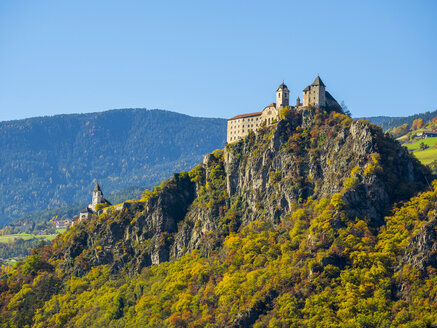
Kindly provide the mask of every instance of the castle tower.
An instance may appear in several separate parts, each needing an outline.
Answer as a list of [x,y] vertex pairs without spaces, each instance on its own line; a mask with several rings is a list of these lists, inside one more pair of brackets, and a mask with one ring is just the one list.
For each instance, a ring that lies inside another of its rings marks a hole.
[[296,100],[296,107],[302,106],[301,105],[301,101],[299,95]]
[[282,107],[289,106],[289,100],[290,92],[287,86],[283,83],[278,87],[278,88],[276,92],[276,109],[278,109]]
[[92,202],[90,207],[94,210],[95,210],[96,205],[101,203],[105,202],[102,191],[97,181],[93,191]]
[[326,103],[325,89],[325,85],[319,76],[317,76],[313,83],[311,85],[310,100],[310,104],[311,104],[317,107],[324,107]]

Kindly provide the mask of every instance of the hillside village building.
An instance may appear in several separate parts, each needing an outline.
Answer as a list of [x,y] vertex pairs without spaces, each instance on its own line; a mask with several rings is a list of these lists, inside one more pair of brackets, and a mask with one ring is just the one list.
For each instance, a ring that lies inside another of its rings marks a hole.
[[97,181],[96,184],[94,188],[92,198],[92,202],[84,209],[80,212],[79,217],[79,221],[80,221],[84,219],[89,219],[96,210],[96,206],[99,204],[106,203],[109,205],[112,205],[103,197],[103,193]]
[[251,113],[238,115],[232,118],[227,121],[227,141],[228,143],[236,141],[247,136],[250,130],[256,131],[264,121],[267,126],[271,125],[279,120],[280,108],[287,107],[301,109],[312,106],[317,108],[326,107],[333,107],[341,110],[340,106],[337,102],[326,90],[325,85],[319,76],[317,76],[313,83],[305,88],[303,91],[303,104],[298,96],[295,106],[290,106],[289,102],[290,96],[290,92],[287,86],[283,82],[276,91],[276,103],[273,103],[265,107],[262,111]]

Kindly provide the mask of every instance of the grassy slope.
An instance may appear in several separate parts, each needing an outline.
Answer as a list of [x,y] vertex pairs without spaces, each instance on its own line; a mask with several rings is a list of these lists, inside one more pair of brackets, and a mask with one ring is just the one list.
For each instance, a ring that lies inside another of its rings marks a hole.
[[429,164],[436,160],[437,160],[437,148],[432,148],[422,151],[416,151],[413,153],[422,164]]
[[430,147],[433,147],[437,142],[437,137],[432,138],[420,139],[420,140],[413,143],[405,143],[404,146],[405,146],[410,150],[414,150],[412,151],[418,150],[420,149],[420,145],[422,142]]
[[23,238],[21,239],[28,240],[34,238],[42,238],[49,241],[53,240],[58,234],[63,232],[67,229],[57,229],[56,233],[54,234],[30,234],[26,233],[12,234],[0,236],[0,243],[8,243],[18,238]]
[[[435,160],[437,159],[437,148],[435,148],[435,146],[437,142],[437,137],[433,137],[435,138],[431,138],[421,139],[413,143],[405,143],[404,146],[408,148],[411,151],[413,151],[413,153],[424,165],[429,164]],[[420,145],[422,142],[430,147],[431,148],[429,148],[425,150],[420,150]]]

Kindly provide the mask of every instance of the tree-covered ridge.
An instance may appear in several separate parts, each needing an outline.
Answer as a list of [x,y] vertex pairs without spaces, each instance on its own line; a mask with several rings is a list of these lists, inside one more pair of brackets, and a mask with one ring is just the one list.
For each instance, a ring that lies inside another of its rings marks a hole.
[[190,171],[177,174],[151,191],[146,191],[139,200],[126,203],[122,208],[107,207],[101,214],[74,226],[51,244],[37,248],[29,259],[2,273],[0,281],[1,302],[0,323],[6,327],[62,327],[66,326],[85,327],[345,327],[428,327],[437,320],[434,313],[436,269],[435,255],[431,250],[437,245],[435,209],[437,182],[432,187],[425,182],[431,180],[429,173],[396,142],[378,128],[366,122],[355,122],[345,115],[314,110],[303,113],[284,110],[278,126],[267,128],[208,156],[204,162]]
[[43,117],[14,121],[0,122],[0,191],[2,195],[0,202],[0,216],[4,221],[37,210],[87,202],[94,179],[98,178],[107,193],[132,186],[148,186],[156,184],[173,173],[189,168],[201,161],[203,155],[223,146],[226,139],[226,123],[225,119],[197,118],[162,110],[124,109],[97,113]]
[[[435,308],[436,294],[436,268],[429,266],[423,270],[402,261],[411,241],[424,225],[436,220],[434,211],[437,198],[437,183],[433,190],[420,194],[404,204],[394,208],[380,232],[363,220],[347,218],[337,197],[309,202],[294,212],[276,228],[269,221],[257,220],[225,238],[223,246],[205,258],[196,250],[175,261],[146,268],[139,274],[132,276],[125,273],[112,280],[109,266],[94,267],[84,277],[71,277],[62,283],[60,275],[50,264],[50,247],[41,248],[27,261],[3,278],[2,298],[4,307],[2,319],[5,327],[21,327],[32,319],[35,327],[103,327],[143,326],[194,327],[249,326],[264,327],[428,327],[437,320]],[[341,229],[335,228],[337,219],[345,223]]]

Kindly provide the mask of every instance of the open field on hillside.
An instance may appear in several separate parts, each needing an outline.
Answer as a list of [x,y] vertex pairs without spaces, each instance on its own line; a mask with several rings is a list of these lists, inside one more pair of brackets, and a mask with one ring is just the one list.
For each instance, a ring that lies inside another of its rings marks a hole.
[[435,160],[437,160],[437,148],[431,148],[421,151],[414,151],[413,153],[416,157],[421,163],[426,165],[429,164]]
[[67,229],[57,229],[55,234],[30,234],[26,233],[12,234],[0,236],[0,243],[9,243],[15,240],[16,239],[21,238],[24,240],[28,240],[34,238],[42,238],[49,241],[53,240],[58,234],[63,232]]
[[[413,143],[404,143],[403,146],[407,147],[409,150],[413,152],[417,159],[421,161],[421,163],[426,165],[431,163],[435,160],[437,160],[437,149],[436,145],[437,141],[437,137],[433,137],[435,138],[431,138],[421,139]],[[423,143],[429,147],[428,149],[422,150],[420,149],[420,145]]]
[[410,150],[414,150],[412,151],[418,150],[420,149],[420,145],[422,142],[430,147],[434,147],[437,142],[437,137],[432,138],[420,139],[420,140],[413,143],[406,143],[402,145],[406,147]]

